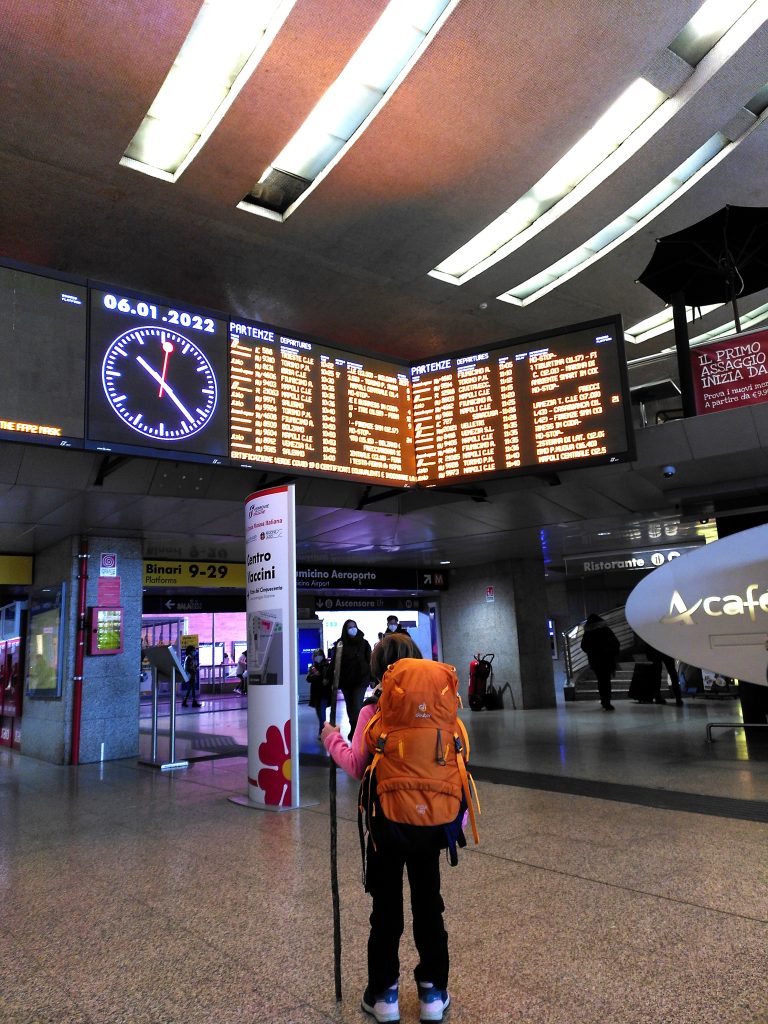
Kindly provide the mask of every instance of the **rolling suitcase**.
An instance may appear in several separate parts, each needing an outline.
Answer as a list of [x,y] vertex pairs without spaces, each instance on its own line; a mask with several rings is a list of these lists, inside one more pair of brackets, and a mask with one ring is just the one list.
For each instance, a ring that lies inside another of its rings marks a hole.
[[642,703],[652,703],[659,693],[660,677],[660,665],[655,665],[649,662],[639,662],[635,664],[631,681],[627,696],[632,700]]

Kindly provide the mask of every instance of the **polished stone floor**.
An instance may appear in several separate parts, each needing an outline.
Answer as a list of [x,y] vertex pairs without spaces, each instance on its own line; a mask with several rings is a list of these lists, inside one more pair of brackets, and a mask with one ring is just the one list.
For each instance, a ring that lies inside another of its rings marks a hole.
[[[768,755],[741,732],[723,730],[707,745],[706,721],[737,720],[736,707],[687,702],[683,709],[623,703],[610,715],[587,703],[529,712],[465,713],[475,747],[475,763],[505,782],[481,781],[481,845],[464,850],[458,867],[442,869],[452,958],[450,987],[455,1001],[445,1020],[456,1024],[766,1024],[768,1020],[768,824],[728,813],[728,799],[762,810],[768,793]],[[350,1024],[370,1020],[358,1008],[365,977],[368,900],[361,888],[354,783],[338,774],[343,1001],[334,1000],[329,858],[329,769],[321,760],[313,712],[301,709],[301,809],[276,813],[238,807],[227,798],[244,792],[245,758],[202,760],[179,772],[162,773],[128,760],[64,769],[0,750],[0,1019],[3,1024]],[[235,744],[244,742],[244,712],[202,710],[179,719],[180,745],[191,751],[211,735]],[[402,945],[402,1020],[417,1022],[418,1004],[410,977],[415,949],[407,932]],[[711,803],[705,814],[653,805],[667,790]],[[650,805],[616,799],[617,783],[650,794]],[[563,786],[592,785],[592,795],[541,788],[540,782]]]

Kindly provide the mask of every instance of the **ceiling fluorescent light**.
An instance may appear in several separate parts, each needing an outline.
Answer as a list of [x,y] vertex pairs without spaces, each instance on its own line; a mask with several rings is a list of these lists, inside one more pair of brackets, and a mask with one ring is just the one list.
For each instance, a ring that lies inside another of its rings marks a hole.
[[[590,267],[646,226],[675,202],[738,147],[768,116],[768,92],[764,86],[750,102],[750,109],[759,110],[757,104],[759,100],[765,105],[759,117],[739,122],[745,129],[740,136],[732,141],[721,132],[717,133],[665,178],[626,211],[577,248],[541,272],[496,297],[500,300],[521,307],[529,305]],[[734,125],[738,119],[734,118],[729,124]]]
[[153,103],[120,162],[124,166],[172,182],[176,181],[199,152],[263,57],[297,0],[205,0],[175,61]]
[[[667,96],[643,79],[637,79],[583,137],[526,193],[499,217],[430,272],[430,276],[459,286],[476,276],[523,245],[557,218],[548,213],[558,206],[557,217],[573,205],[596,187],[608,174],[594,175],[601,164],[605,166],[611,155],[621,148],[623,158],[614,166],[620,166],[647,138],[639,133],[632,148],[624,149],[628,141],[664,102]],[[573,202],[567,203],[578,187],[588,181],[589,187],[579,191]]]
[[531,304],[594,264],[599,260],[646,226],[657,216],[671,205],[707,173],[713,169],[739,143],[729,143],[723,135],[718,133],[630,208],[582,245],[545,270],[498,296],[500,300],[522,307]]
[[286,219],[338,162],[371,123],[421,56],[460,0],[391,0],[376,24],[338,77],[322,97],[293,137],[266,169],[250,193],[238,205],[239,209],[280,220]]
[[[640,79],[634,84],[643,83],[648,106],[643,118],[640,92],[634,97],[639,106],[635,107],[626,92],[616,103],[627,102],[626,111],[615,105],[574,148],[577,158],[573,170],[580,166],[584,151],[582,144],[602,123],[608,130],[621,124],[621,113],[625,121],[622,139],[614,140],[612,150],[560,199],[552,195],[554,185],[567,181],[568,169],[562,165],[569,159],[570,152],[527,193],[503,214],[430,272],[430,276],[455,285],[462,285],[517,250],[573,208],[629,160],[660,131],[663,126],[723,67],[743,43],[763,26],[765,0],[757,0],[746,8],[746,0],[734,0],[735,19],[715,44],[709,47],[698,68],[674,94],[674,99],[655,89],[656,99],[650,82]],[[522,215],[517,206],[523,200],[542,203],[537,210],[527,206]]]
[[[674,315],[672,308],[667,307],[661,311],[625,330],[625,340],[632,344],[639,344],[666,333],[673,329]],[[693,323],[697,317],[705,315],[722,307],[723,303],[699,307],[686,307],[686,323]]]
[[753,4],[756,0],[706,0],[669,46],[672,51],[692,65],[695,66],[717,42]]
[[[691,346],[700,345],[729,335],[736,334],[736,322],[732,320],[719,327],[696,336],[689,341]],[[768,304],[764,304],[748,312],[740,315],[741,334],[749,328],[761,323],[768,319]]]

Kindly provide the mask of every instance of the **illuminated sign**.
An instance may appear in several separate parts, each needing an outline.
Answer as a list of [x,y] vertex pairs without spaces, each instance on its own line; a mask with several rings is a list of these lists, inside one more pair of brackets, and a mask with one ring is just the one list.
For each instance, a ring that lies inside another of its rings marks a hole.
[[621,461],[631,457],[633,444],[629,416],[620,318],[610,318],[474,353],[411,366],[416,477],[420,483],[437,484],[516,471]]
[[647,550],[638,550],[604,553],[583,557],[566,556],[563,560],[567,575],[575,575],[584,576],[593,574],[623,571],[649,571],[657,568],[689,551],[697,549],[700,545],[685,544],[674,547],[666,547]]
[[768,654],[768,524],[716,541],[664,565],[644,578],[633,590],[626,603],[627,620],[634,631],[655,648],[692,665],[746,681],[765,685]]
[[200,587],[213,588],[222,587],[235,588],[244,588],[246,582],[245,565],[241,563],[191,561],[187,562],[176,561],[146,560],[144,564],[143,583],[144,588],[162,587],[183,589]]
[[230,322],[230,457],[241,463],[278,464],[282,466],[403,485],[414,483],[413,439],[411,425],[410,384],[406,367],[369,356],[356,355],[285,334],[264,325]]

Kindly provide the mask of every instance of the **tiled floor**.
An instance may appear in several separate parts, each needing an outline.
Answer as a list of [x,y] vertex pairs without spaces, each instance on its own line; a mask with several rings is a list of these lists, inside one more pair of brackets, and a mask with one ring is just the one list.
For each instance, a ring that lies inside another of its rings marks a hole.
[[[343,1002],[334,1000],[329,858],[328,768],[311,765],[301,767],[302,809],[277,813],[242,808],[226,798],[244,791],[245,759],[204,760],[181,772],[164,774],[126,761],[71,768],[52,766],[0,751],[0,1014],[1,1024],[199,1024],[363,1022],[358,1000],[364,985],[368,899],[361,890],[354,783],[339,774],[339,857],[342,926]],[[766,824],[527,787],[482,783],[481,846],[463,851],[458,869],[443,868],[447,926],[451,937],[453,1005],[446,1019],[457,1024],[748,1024],[768,1022]],[[733,706],[642,707],[625,703],[611,716],[585,704],[547,712],[466,713],[479,765],[524,774],[634,785],[762,802],[768,792],[768,754],[748,746],[740,733],[721,732],[710,747],[703,736],[706,719],[736,718]],[[244,740],[242,711],[181,717],[180,732]],[[419,1006],[409,978],[415,951],[408,933],[403,940],[402,1020],[417,1022]],[[319,756],[313,713],[302,711],[302,751]]]

